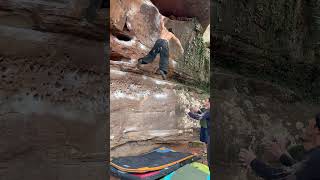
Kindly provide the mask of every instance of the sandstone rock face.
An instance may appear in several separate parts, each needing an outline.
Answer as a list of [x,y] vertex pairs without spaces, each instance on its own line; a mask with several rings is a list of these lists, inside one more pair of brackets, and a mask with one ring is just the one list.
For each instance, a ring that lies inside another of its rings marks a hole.
[[[309,19],[319,7],[314,1],[268,1],[262,0],[256,1],[212,0],[215,13],[213,19],[216,23],[211,25],[214,29],[214,34],[210,35],[214,37],[214,61],[216,69],[212,69],[213,89],[216,104],[221,110],[221,119],[214,119],[214,124],[215,139],[213,156],[217,165],[216,179],[244,180],[259,179],[251,172],[240,167],[238,163],[238,155],[240,148],[252,148],[258,155],[260,159],[273,163],[275,162],[266,151],[263,143],[271,140],[273,136],[286,136],[293,143],[299,143],[298,139],[301,135],[308,119],[312,118],[319,111],[318,86],[319,57],[317,53],[319,49],[311,39],[315,39],[317,33],[313,28],[315,18]],[[310,102],[308,98],[314,100],[314,104]]]
[[209,24],[205,31],[203,35],[203,39],[206,46],[206,47],[210,48],[210,24]]
[[238,155],[241,148],[247,148],[251,147],[257,154],[259,158],[273,164],[274,160],[270,154],[266,153],[263,143],[272,140],[273,137],[286,137],[291,141],[292,145],[298,143],[303,131],[306,126],[308,120],[318,113],[320,106],[304,102],[296,93],[291,90],[266,82],[249,78],[220,69],[215,71],[213,75],[215,84],[214,92],[214,104],[220,107],[221,119],[214,119],[214,132],[216,136],[214,138],[214,152],[213,157],[217,167],[216,178],[222,179],[239,180],[254,180],[259,179],[249,172],[239,166],[238,161]]
[[[319,98],[319,79],[317,73],[320,68],[318,63],[319,55],[319,47],[314,41],[319,42],[319,34],[316,29],[319,9],[319,1],[303,1],[299,0],[279,1],[267,1],[263,0],[255,1],[250,0],[245,2],[233,0],[213,1],[213,5],[217,12],[213,18],[217,22],[214,26],[215,30],[215,62],[216,65],[233,71],[242,74],[278,83],[294,89],[303,96],[313,95]],[[318,102],[318,98],[310,98]],[[315,26],[310,25],[310,21]]]
[[[121,66],[126,69],[139,73],[147,71],[152,75],[158,67],[159,61],[159,55],[154,62],[149,65],[144,65],[143,71],[139,71],[135,67],[138,58],[145,56],[151,49],[158,38],[160,33],[160,17],[162,16],[159,12],[158,8],[148,0],[137,0],[133,1],[111,1],[110,17],[111,29],[110,39],[111,55],[110,60],[113,65]],[[195,51],[199,46],[189,46],[199,34],[203,34],[200,32],[201,26],[197,20],[190,18],[182,21],[165,18],[165,26],[172,29],[174,33],[180,40],[185,50],[185,55],[188,51]],[[174,74],[186,72],[176,67],[179,65],[188,64],[183,62],[186,58],[180,54],[178,46],[174,41],[170,41],[169,54],[170,54],[169,75],[171,78]],[[194,62],[201,62],[196,56],[197,53],[191,52],[190,55]],[[191,69],[198,66],[194,66],[190,67]]]
[[2,166],[0,176],[9,179],[90,179],[105,176],[105,165],[106,151],[103,143],[106,138],[106,125],[105,114],[106,108],[105,75],[105,63],[103,63],[103,42],[97,39],[103,39],[103,24],[99,24],[100,15],[94,24],[82,25],[83,12],[86,7],[86,3],[74,1],[21,1],[10,0],[0,2],[0,73],[1,79],[0,104],[0,127],[2,134],[0,138],[0,157]]
[[189,0],[177,0],[173,1],[169,0],[151,0],[158,8],[160,12],[164,15],[168,17],[173,16],[177,17],[190,18],[196,18],[200,23],[204,29],[201,31],[204,31],[210,22],[210,1],[206,0],[197,1]]
[[[129,1],[118,1],[114,0],[116,1],[111,1],[110,18],[111,28],[110,37],[111,55],[110,60],[115,61],[125,61],[132,60],[133,65],[135,64],[137,59],[142,57],[146,55],[151,49],[156,41],[159,37],[160,33],[160,19],[162,15],[159,12],[156,6],[154,6],[149,0],[141,1],[143,0]],[[170,52],[171,66],[170,71],[172,71],[172,64],[175,59],[176,62],[181,55],[178,51],[172,50]],[[150,72],[154,72],[158,65],[159,58],[157,58],[153,64],[152,62],[151,68],[147,68]],[[174,41],[170,41],[170,47],[176,47],[177,45]]]
[[[152,47],[160,33],[159,31],[160,15],[155,7],[151,4],[147,4],[142,1],[117,1],[115,0],[110,2],[111,3],[110,16],[110,47],[112,52],[111,55],[110,60],[120,61],[124,61],[133,59],[137,59],[147,54]],[[144,20],[143,19],[145,15],[147,22],[143,24]],[[140,11],[145,8],[151,11]],[[133,62],[134,64],[137,62]]]
[[89,1],[81,1],[77,0],[65,1],[40,1],[42,0],[30,1],[8,0],[2,2],[0,6],[1,10],[0,19],[0,23],[3,25],[8,25],[16,27],[22,27],[29,28],[37,30],[53,32],[58,32],[79,35],[86,38],[92,38],[100,40],[104,40],[105,22],[105,18],[107,14],[106,9],[98,9],[98,16],[93,24],[86,24],[82,21],[89,5]]
[[[198,139],[197,132],[193,130],[199,127],[199,122],[188,119],[185,113],[185,109],[192,105],[200,105],[199,100],[204,96],[199,93],[173,81],[162,81],[154,72],[158,68],[159,60],[158,56],[154,62],[147,65],[142,65],[142,71],[136,68],[137,59],[143,57],[150,51],[160,34],[160,19],[162,16],[157,7],[149,0],[132,0],[116,1],[111,1],[110,14],[110,47],[112,51],[110,57],[111,71],[111,83],[110,96],[111,108],[110,121],[111,157],[127,155],[132,155],[145,152],[153,148],[158,144],[165,143],[181,143]],[[196,57],[198,45],[190,46],[197,37],[202,37],[201,25],[195,18],[171,19],[165,17],[165,28],[171,28],[176,36],[180,39],[181,43],[185,50],[189,55],[187,59],[179,53],[177,44],[173,41],[169,43],[170,62],[169,69],[169,76],[173,77],[178,73],[187,72],[181,76],[185,79],[188,77],[193,78],[191,74],[181,68],[186,66],[186,60],[194,61],[194,64],[200,63]],[[188,67],[190,70],[194,67],[200,68],[197,65]]]
[[178,84],[132,73],[120,71],[116,69],[111,69],[111,85],[110,93],[111,111],[110,122],[111,156],[127,155],[138,150],[127,151],[123,151],[123,146],[132,142],[149,142],[148,147],[146,143],[142,149],[149,147],[158,143],[180,143],[194,140],[193,133],[193,129],[199,127],[198,121],[188,119],[185,113],[185,109],[191,105],[200,105],[201,95],[194,92],[187,92],[184,87]]
[[[179,58],[179,57],[173,58],[178,60],[177,62],[173,61],[175,78],[183,81],[181,82],[191,83],[189,82],[198,84],[199,82],[203,82],[208,83],[209,81],[210,54],[210,50],[207,45],[211,41],[208,37],[209,30],[208,27],[206,33],[201,33],[198,28],[202,28],[199,23],[196,19],[190,19],[182,21],[169,19],[165,24],[167,28],[171,28],[176,36],[179,38],[184,48],[185,52],[184,56]],[[170,51],[177,51],[176,47],[170,46]]]

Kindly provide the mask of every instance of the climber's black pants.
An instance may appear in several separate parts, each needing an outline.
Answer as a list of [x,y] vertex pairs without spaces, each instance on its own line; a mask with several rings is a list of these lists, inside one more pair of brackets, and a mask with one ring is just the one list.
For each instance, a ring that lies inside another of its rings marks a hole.
[[163,39],[158,39],[155,43],[155,44],[151,50],[145,57],[141,58],[142,62],[140,63],[145,64],[151,63],[156,57],[157,55],[158,54],[160,53],[160,58],[159,69],[163,71],[163,72],[167,74],[168,70],[169,58],[169,52],[168,41]]

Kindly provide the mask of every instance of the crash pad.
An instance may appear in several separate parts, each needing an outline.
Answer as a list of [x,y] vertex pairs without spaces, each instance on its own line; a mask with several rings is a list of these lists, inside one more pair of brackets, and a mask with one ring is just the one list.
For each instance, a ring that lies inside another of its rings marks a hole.
[[192,164],[188,164],[171,173],[160,180],[210,180],[210,175],[209,171],[206,171],[205,165],[201,165],[200,163],[193,164],[192,162]]
[[191,162],[191,166],[192,166],[200,170],[201,171],[206,172],[204,173],[210,174],[210,171],[208,166],[204,164],[197,162],[193,162],[192,164]]
[[153,180],[161,178],[167,175],[180,168],[181,167],[180,163],[173,165],[158,171],[154,171],[145,173],[133,173],[123,172],[113,167],[110,168],[110,171],[113,176],[121,178],[121,180]]
[[136,173],[144,173],[154,171],[158,171],[163,169],[183,162],[188,160],[192,162],[199,158],[194,155],[195,154],[187,153],[177,152],[171,149],[165,147],[161,147],[154,150],[148,153],[136,156],[132,156],[115,158],[110,162],[110,165],[115,168],[123,172]]

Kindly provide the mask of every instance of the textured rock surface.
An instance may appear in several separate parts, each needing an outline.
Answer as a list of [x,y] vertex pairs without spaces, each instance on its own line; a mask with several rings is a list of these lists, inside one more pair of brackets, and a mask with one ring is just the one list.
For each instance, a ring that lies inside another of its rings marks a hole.
[[203,40],[206,46],[206,47],[210,48],[210,24],[209,24],[205,31],[203,35]]
[[92,39],[92,38],[102,40],[104,39],[105,21],[106,13],[107,13],[106,9],[99,9],[97,18],[93,24],[84,24],[82,20],[83,20],[84,16],[89,5],[89,1],[81,1],[77,0],[65,1],[44,1],[40,0],[30,1],[8,0],[2,2],[0,6],[0,23],[3,25],[8,25],[18,27],[22,27],[29,28],[42,31],[57,32],[66,33],[77,35],[87,38]]
[[80,24],[82,17],[82,11],[87,7],[86,3],[76,4],[76,1],[10,1],[1,1],[0,8],[0,74],[1,78],[0,103],[0,127],[1,131],[0,142],[0,155],[1,167],[0,176],[10,180],[25,179],[95,179],[106,175],[105,166],[106,152],[105,147],[106,131],[105,127],[106,123],[105,116],[106,106],[105,75],[105,64],[103,60],[103,42],[96,39],[103,39],[103,28],[98,23],[85,27]]
[[[317,1],[309,1],[310,5],[305,1],[297,0],[267,1],[263,0],[255,1],[244,1],[227,0],[223,1],[213,1],[214,6],[218,8],[214,18],[217,23],[215,26],[216,32],[214,36],[216,39],[214,44],[216,53],[215,64],[238,73],[251,76],[256,78],[269,80],[296,90],[301,95],[311,95],[319,97],[319,79],[318,72],[320,68],[319,63],[319,47],[314,44],[313,40],[319,41],[319,36],[310,36],[317,32],[312,29],[310,24],[318,18],[310,18],[311,8],[315,12],[319,12],[319,4],[317,5]],[[316,102],[319,98],[310,98]]]
[[[312,118],[319,111],[318,96],[319,90],[318,86],[319,82],[318,74],[319,68],[319,48],[315,44],[318,40],[316,34],[314,13],[319,7],[315,1],[302,1],[298,0],[268,1],[263,0],[253,1],[246,1],[226,0],[222,1],[214,0],[213,5],[215,11],[213,19],[216,24],[211,24],[214,28],[214,63],[217,68],[212,75],[215,83],[211,91],[214,91],[216,104],[220,106],[222,118],[215,122],[214,131],[216,133],[214,147],[214,156],[217,166],[216,179],[245,180],[258,179],[253,173],[239,166],[238,155],[240,148],[251,148],[258,154],[259,158],[272,163],[273,159],[266,152],[262,144],[267,141],[272,139],[272,136],[284,136],[289,138],[292,143],[299,143],[298,139],[303,131],[308,119]],[[316,103],[311,104],[310,99]]]
[[[196,105],[200,105],[199,99],[204,97],[196,92],[189,92],[186,87],[174,83],[132,73],[120,71],[116,69],[111,69],[111,85],[110,89],[111,113],[110,121],[111,156],[126,155],[139,152],[145,152],[148,148],[152,148],[156,143],[178,143],[187,142],[193,139],[193,129],[199,126],[198,122],[187,118],[184,111],[191,104]],[[133,147],[132,142],[140,143],[142,146],[130,152],[122,150],[131,143],[130,147]]]
[[[166,23],[166,27],[171,28],[176,35],[180,40],[185,50],[184,56],[180,58],[177,56],[177,62],[173,64],[174,66],[174,70],[175,78],[181,80],[185,83],[190,83],[196,82],[197,85],[200,82],[209,82],[209,67],[210,67],[209,63],[210,59],[209,58],[210,50],[206,46],[205,42],[203,38],[203,34],[197,29],[201,27],[196,19],[190,19],[185,21],[169,20]],[[177,51],[175,46],[171,46],[170,49],[172,51]]]
[[[110,20],[111,25],[110,44],[112,52],[110,59],[118,61],[125,61],[132,60],[133,66],[136,62],[135,60],[144,56],[149,52],[160,35],[160,19],[162,15],[159,12],[156,6],[155,6],[149,1],[136,0],[136,1],[111,1]],[[170,60],[171,58],[170,73],[172,70],[172,61],[177,61],[181,56],[178,51],[174,51],[177,49],[177,45],[174,41],[170,41]],[[153,64],[148,68],[150,72],[154,72],[160,62],[158,57]]]
[[273,137],[288,137],[292,144],[300,143],[298,139],[302,133],[307,121],[315,115],[319,110],[320,106],[306,103],[302,99],[298,98],[293,91],[270,83],[248,78],[221,70],[214,73],[215,90],[214,88],[214,103],[220,107],[222,119],[215,120],[214,132],[215,136],[214,151],[214,161],[217,167],[216,174],[216,179],[245,180],[253,180],[258,179],[252,173],[240,167],[238,161],[238,156],[240,148],[247,148],[251,147],[257,153],[259,158],[270,163],[274,162],[270,155],[264,149],[263,143],[272,140]]
[[206,0],[195,1],[193,0],[177,0],[173,1],[169,0],[151,0],[158,8],[160,12],[164,15],[168,17],[172,16],[186,18],[196,18],[200,23],[204,29],[203,28],[203,32],[210,22],[210,11],[210,1]]
[[[152,4],[150,0],[137,0],[133,1],[111,1],[110,18],[111,28],[110,37],[111,55],[110,59],[112,64],[124,67],[122,68],[127,69],[140,73],[134,66],[137,62],[137,59],[146,55],[150,51],[160,34],[160,17],[162,16],[156,6]],[[175,74],[180,74],[185,78],[189,76],[193,77],[194,76],[178,66],[185,67],[189,64],[189,69],[197,68],[199,63],[203,63],[201,59],[197,57],[199,51],[202,47],[197,45],[195,46],[191,46],[196,37],[201,36],[201,26],[197,20],[190,18],[179,20],[166,18],[165,26],[172,29],[174,33],[180,40],[185,50],[185,55],[181,55],[178,50],[178,47],[175,41],[171,40],[169,50],[170,57],[169,72],[169,77]],[[144,71],[148,71],[151,75],[158,68],[159,60],[159,55],[154,62],[149,65],[144,65]],[[194,63],[186,63],[185,61],[187,52]]]
[[[191,141],[198,138],[198,132],[193,130],[199,126],[198,122],[188,119],[185,113],[185,109],[191,104],[196,105],[200,105],[199,100],[205,96],[198,92],[175,82],[159,80],[159,76],[154,74],[155,70],[158,68],[159,56],[154,62],[147,65],[142,65],[142,71],[136,68],[137,59],[147,54],[153,46],[160,34],[160,19],[161,15],[157,7],[148,0],[120,1],[115,0],[111,1],[110,14],[110,46],[112,51],[110,59],[111,69],[111,85],[110,89],[111,107],[110,137],[111,141],[111,157],[127,155],[133,155],[146,152],[160,144],[167,143],[181,143]],[[188,56],[179,54],[177,45],[174,41],[170,42],[169,50],[170,54],[169,77],[180,75],[185,80],[194,78],[191,73],[182,68],[196,69],[203,68],[198,64],[203,63],[197,57],[198,50],[201,44],[202,40],[201,26],[195,18],[170,18],[165,17],[165,28],[172,28],[174,33],[180,40]],[[193,42],[198,38],[199,42]]]

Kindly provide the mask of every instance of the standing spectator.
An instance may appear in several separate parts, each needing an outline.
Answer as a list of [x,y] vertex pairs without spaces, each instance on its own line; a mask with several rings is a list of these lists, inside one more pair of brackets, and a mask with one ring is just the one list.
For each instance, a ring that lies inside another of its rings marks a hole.
[[200,115],[199,110],[200,109],[194,109],[194,108],[189,111],[188,114],[191,118],[202,121],[201,120],[206,122],[207,128],[206,127],[203,133],[207,133],[206,134],[204,141],[206,142],[207,150],[207,159],[210,170],[211,170],[211,164],[210,147],[210,98],[208,98],[205,104],[205,110]]
[[250,150],[242,149],[239,155],[241,160],[245,166],[249,167],[259,176],[267,180],[320,180],[320,117],[319,113],[314,119],[310,120],[305,132],[302,138],[304,142],[303,145],[306,152],[302,161],[298,162],[294,160],[287,154],[283,154],[279,148],[272,148],[279,151],[274,151],[274,153],[279,155],[280,160],[286,167],[276,168],[272,167],[261,161],[257,159],[255,154]]

